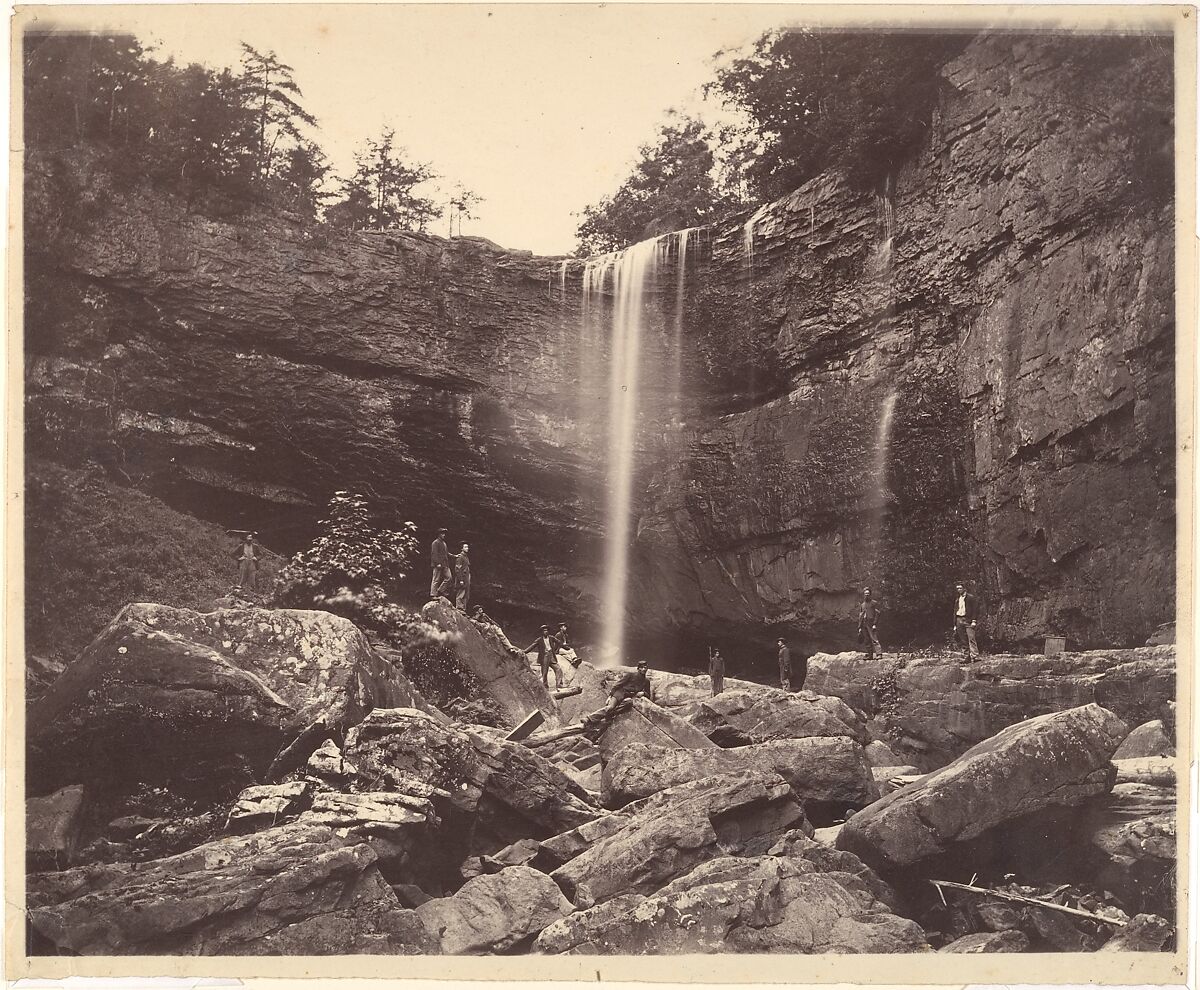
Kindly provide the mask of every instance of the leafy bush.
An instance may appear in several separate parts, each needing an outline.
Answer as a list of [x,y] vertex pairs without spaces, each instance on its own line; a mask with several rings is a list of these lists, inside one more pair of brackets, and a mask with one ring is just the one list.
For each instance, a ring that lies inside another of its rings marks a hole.
[[399,531],[373,525],[367,500],[361,493],[337,491],[329,502],[328,517],[319,521],[319,534],[310,547],[295,554],[279,572],[272,601],[279,606],[322,609],[349,618],[361,627],[375,631],[400,649],[444,642],[447,634],[391,601],[386,590],[394,587],[406,576],[417,548],[416,525],[406,521]]

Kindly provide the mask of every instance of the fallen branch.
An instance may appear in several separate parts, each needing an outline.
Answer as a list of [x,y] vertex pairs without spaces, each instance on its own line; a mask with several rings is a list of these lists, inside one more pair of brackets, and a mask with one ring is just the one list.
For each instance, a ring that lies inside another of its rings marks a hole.
[[949,881],[929,880],[941,894],[942,888],[946,888],[991,896],[1004,900],[1052,910],[1119,927],[1127,926],[1127,922],[1031,897]]
[[551,693],[553,698],[557,700],[578,695],[582,693],[582,687],[569,687],[558,689],[554,689]]

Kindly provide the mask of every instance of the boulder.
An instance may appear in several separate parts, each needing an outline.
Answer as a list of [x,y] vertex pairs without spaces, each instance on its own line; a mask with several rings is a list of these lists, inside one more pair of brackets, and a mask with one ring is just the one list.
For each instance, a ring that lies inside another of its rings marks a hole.
[[77,868],[60,873],[29,876],[27,896],[29,922],[35,934],[57,949],[85,955],[213,955],[375,951],[386,952],[427,951],[428,940],[375,869],[376,855],[365,841],[341,837],[327,827],[293,823],[245,836],[225,837],[172,857],[143,863]]
[[451,897],[427,900],[415,909],[428,930],[439,939],[442,952],[446,954],[482,954],[509,950],[571,912],[573,908],[553,881],[543,873],[525,866],[510,866],[494,874],[479,876],[469,881]]
[[626,893],[650,893],[714,855],[734,853],[762,853],[788,831],[805,823],[804,812],[785,780],[774,772],[755,766],[736,774],[704,778],[663,792],[541,844],[547,860],[563,863],[551,874],[578,907],[587,907]]
[[71,785],[47,796],[28,798],[26,802],[26,824],[25,837],[27,870],[32,871],[65,869],[73,861],[80,836],[86,809],[86,793],[83,785]]
[[[664,671],[651,671],[650,677],[654,701],[663,708],[689,715],[701,704],[713,698],[710,679],[707,674],[693,675]],[[724,693],[741,692],[756,694],[780,691],[755,682],[727,677],[724,682]]]
[[608,689],[620,675],[630,668],[608,669],[598,668],[586,661],[582,661],[572,674],[571,686],[581,688],[580,694],[563,698],[558,701],[559,718],[563,725],[576,724],[585,716],[603,707],[608,698]]
[[938,950],[939,953],[954,954],[968,954],[1010,952],[1027,952],[1030,948],[1029,938],[1020,930],[1005,930],[997,932],[978,932],[961,937]]
[[[1173,912],[1175,902],[1177,816],[1172,794],[1171,805],[1160,811],[1147,811],[1140,801],[1130,801],[1123,795],[1109,795],[1090,804],[1078,824],[1077,833],[1092,855],[1092,872],[1098,887],[1114,892],[1127,909],[1165,913]],[[1139,788],[1147,785],[1125,784],[1120,788]]]
[[808,834],[811,828],[791,831],[778,842],[767,850],[769,855],[802,859],[808,862],[816,872],[832,872],[852,874],[862,881],[874,897],[893,911],[897,911],[901,903],[896,892],[854,854],[839,850],[819,841]]
[[422,610],[423,617],[450,634],[449,644],[460,662],[475,675],[482,695],[495,701],[516,726],[535,709],[546,715],[547,723],[558,724],[556,704],[548,691],[521,656],[509,651],[492,628],[474,622],[446,601],[440,599],[427,603]]
[[721,773],[741,773],[760,767],[774,770],[788,782],[800,800],[840,806],[862,806],[874,800],[877,794],[862,747],[847,736],[779,740],[731,749],[669,749],[659,746],[630,744],[618,751],[605,766],[602,795],[605,806],[614,807],[682,783]]
[[890,767],[905,764],[885,742],[874,740],[867,743],[865,750],[868,762],[873,768],[880,767]]
[[863,809],[846,822],[838,838],[838,847],[854,852],[869,865],[882,872],[911,864],[1012,820],[1050,806],[1071,806],[1109,790],[1114,780],[1109,760],[1126,731],[1124,723],[1110,712],[1095,704],[1037,717],[1005,729],[945,767]]
[[357,768],[346,760],[334,739],[328,739],[310,755],[305,768],[306,773],[329,782],[339,783],[349,780],[358,774]]
[[860,743],[866,743],[867,737],[863,720],[846,703],[836,698],[816,695],[808,691],[793,693],[777,689],[729,690],[700,703],[690,720],[694,726],[722,747],[738,747],[771,740],[829,736],[847,736]]
[[1139,758],[1175,756],[1175,741],[1166,731],[1162,719],[1156,719],[1134,728],[1119,747],[1113,757],[1114,761]]
[[947,653],[909,657],[892,655],[868,661],[861,653],[817,654],[810,658],[807,688],[819,694],[837,696],[863,715],[873,738],[884,739],[900,760],[926,771],[939,768],[1004,728],[1035,716],[1097,702],[1133,726],[1146,721],[1147,713],[1160,714],[1175,696],[1176,649],[1172,645],[1143,648],[1025,656],[989,655],[972,664],[963,664],[961,654]]
[[648,745],[662,748],[696,750],[714,750],[718,748],[704,733],[685,720],[668,712],[645,698],[633,698],[628,706],[615,716],[601,735],[598,743],[602,765],[631,745]]
[[[121,790],[139,781],[170,784],[174,789],[210,793],[222,786],[259,779],[280,751],[304,730],[320,723],[332,731],[351,727],[374,707],[425,706],[401,672],[380,657],[350,621],[326,612],[248,608],[204,613],[152,604],[128,605],[40,699],[30,705],[28,786],[35,792],[65,783],[101,781],[108,790]],[[311,739],[314,747],[324,738],[317,734]]]
[[519,743],[504,740],[501,731],[481,728],[466,730],[442,724],[428,715],[412,709],[376,710],[346,736],[345,757],[356,766],[362,779],[412,793],[411,781],[446,792],[448,808],[438,813],[444,820],[443,838],[447,863],[460,861],[468,854],[490,854],[522,838],[545,838],[593,819],[598,813],[586,791],[534,751]]
[[702,864],[649,897],[626,895],[576,914],[547,928],[536,940],[533,951],[548,954],[706,954],[726,952],[849,953],[887,953],[929,951],[920,927],[891,913],[852,874],[816,871],[812,864],[802,859],[757,856],[719,859]]
[[282,784],[253,786],[242,790],[228,815],[227,826],[232,831],[243,831],[275,825],[281,818],[298,814],[307,804],[312,785],[303,781],[291,781]]
[[1171,645],[1176,645],[1176,622],[1161,623],[1150,636],[1146,639],[1146,646]]

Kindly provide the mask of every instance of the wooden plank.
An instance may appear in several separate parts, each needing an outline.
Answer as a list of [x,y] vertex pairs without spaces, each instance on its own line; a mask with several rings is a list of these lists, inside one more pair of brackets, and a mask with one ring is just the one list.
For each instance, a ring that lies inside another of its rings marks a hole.
[[526,738],[545,722],[546,716],[539,710],[535,710],[505,736],[507,741],[520,741]]
[[929,880],[941,892],[942,888],[960,890],[994,897],[1008,901],[1047,909],[1119,927],[1127,926],[1126,922],[1035,898],[949,881]]

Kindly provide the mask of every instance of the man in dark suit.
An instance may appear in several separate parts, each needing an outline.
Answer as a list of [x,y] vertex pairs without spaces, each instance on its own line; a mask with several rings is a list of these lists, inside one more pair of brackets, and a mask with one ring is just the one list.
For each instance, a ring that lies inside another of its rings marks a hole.
[[447,529],[443,527],[438,529],[436,537],[431,546],[431,561],[432,573],[430,591],[430,598],[435,599],[446,596],[453,588],[453,576],[450,564],[450,560],[445,541]]
[[555,639],[551,636],[547,625],[542,625],[539,637],[522,652],[528,654],[536,652],[544,685],[548,687],[548,671],[553,669],[556,689],[562,686],[565,676],[558,664],[557,658],[558,646]]
[[471,580],[471,576],[468,544],[463,543],[459,554],[453,558],[454,582],[456,594],[456,604],[459,610],[465,612],[469,603]]
[[961,644],[965,642],[968,662],[973,662],[979,654],[976,638],[976,629],[978,617],[978,605],[976,597],[966,591],[964,584],[960,583],[956,585],[954,611],[954,642]]
[[859,641],[866,644],[868,660],[877,655],[882,655],[882,649],[877,632],[877,624],[881,608],[879,602],[872,598],[871,591],[868,587],[863,589],[863,598],[860,605]]

